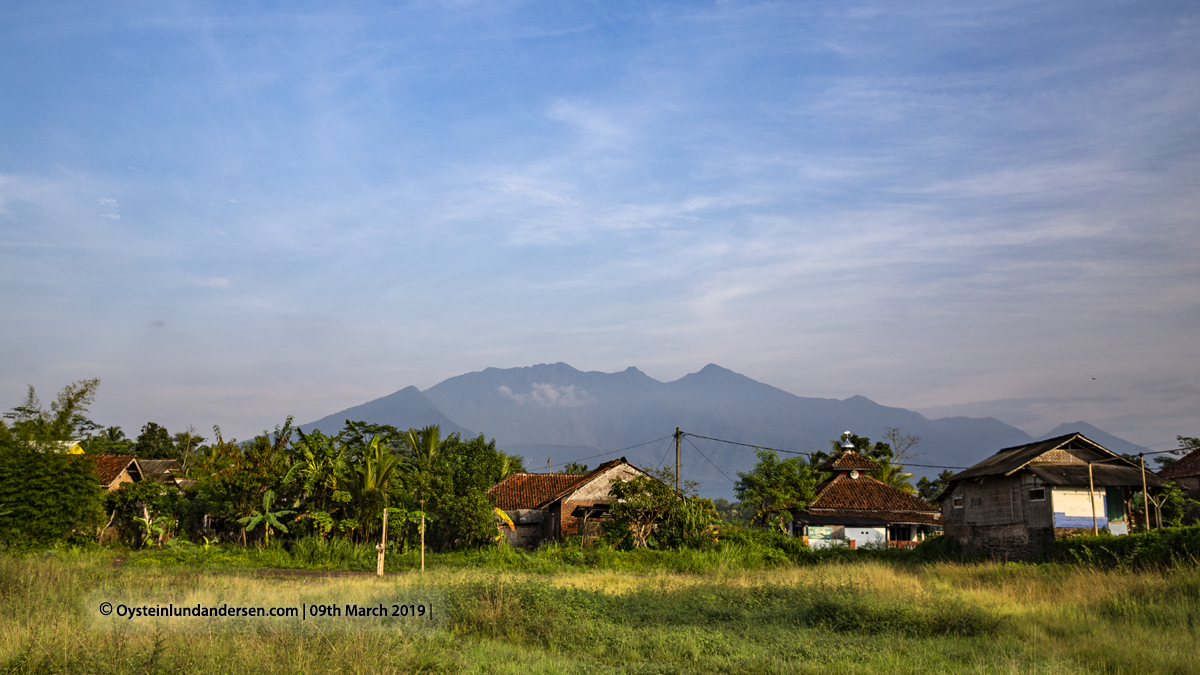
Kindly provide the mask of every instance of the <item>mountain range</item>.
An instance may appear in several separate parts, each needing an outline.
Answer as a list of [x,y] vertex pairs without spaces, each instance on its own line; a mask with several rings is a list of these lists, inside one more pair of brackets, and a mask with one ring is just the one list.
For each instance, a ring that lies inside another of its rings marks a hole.
[[[622,455],[641,467],[674,463],[674,433],[676,426],[688,434],[680,448],[684,479],[699,481],[704,496],[730,496],[737,472],[751,469],[756,461],[753,445],[798,453],[825,449],[846,430],[881,441],[886,427],[895,427],[921,438],[908,469],[916,475],[935,475],[944,467],[967,467],[1003,448],[1039,440],[994,418],[951,417],[931,420],[913,411],[880,405],[860,395],[841,400],[798,396],[713,364],[672,382],[661,382],[632,367],[617,373],[583,372],[563,363],[504,369],[492,368],[452,377],[422,392],[412,385],[389,395],[300,426],[301,430],[337,433],[347,419],[392,425],[404,429],[438,423],[445,435],[456,431],[465,437],[483,433],[508,453],[524,455],[526,468],[533,471],[558,470],[569,461],[593,465]],[[1081,421],[1057,427],[1042,439],[1077,431],[1116,452],[1142,452],[1147,450]]]

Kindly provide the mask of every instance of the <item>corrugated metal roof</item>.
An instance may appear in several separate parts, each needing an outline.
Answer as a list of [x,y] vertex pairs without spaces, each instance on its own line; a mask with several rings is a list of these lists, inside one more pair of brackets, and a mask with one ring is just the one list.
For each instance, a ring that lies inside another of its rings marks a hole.
[[178,460],[174,459],[138,459],[138,464],[141,469],[143,477],[161,483],[174,483],[174,475],[181,473],[182,467]]
[[[1072,464],[1031,464],[1025,467],[1050,485],[1089,486],[1088,465]],[[1142,473],[1140,468],[1125,465],[1115,466],[1104,464],[1093,464],[1091,480],[1096,487],[1142,486]],[[1160,487],[1165,483],[1160,477],[1146,470],[1146,484],[1150,487]]]
[[[950,479],[952,482],[966,479],[1000,475],[1009,475],[1025,466],[1042,455],[1065,446],[1073,441],[1077,441],[1091,451],[1099,454],[1106,459],[1120,457],[1079,433],[1073,433],[1033,443],[1002,449],[990,457],[955,475]],[[1120,463],[1129,466],[1134,465],[1119,458]]]

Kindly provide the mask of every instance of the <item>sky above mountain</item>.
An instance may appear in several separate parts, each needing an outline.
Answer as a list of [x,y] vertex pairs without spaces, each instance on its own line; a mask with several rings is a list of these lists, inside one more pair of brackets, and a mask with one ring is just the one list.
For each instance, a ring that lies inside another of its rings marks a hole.
[[801,396],[846,398],[856,394],[927,415],[994,416],[1038,436],[1063,422],[1084,420],[1144,446],[1166,448],[1177,434],[1200,436],[1200,125],[1200,6],[1193,2],[633,3],[620,2],[42,3],[13,0],[0,7],[0,405],[10,409],[32,383],[46,399],[70,380],[100,376],[96,420],[135,429],[149,420],[244,437],[293,415],[305,421],[414,385],[423,390],[457,373],[557,361],[608,373],[636,365],[657,380],[671,381],[712,362]]

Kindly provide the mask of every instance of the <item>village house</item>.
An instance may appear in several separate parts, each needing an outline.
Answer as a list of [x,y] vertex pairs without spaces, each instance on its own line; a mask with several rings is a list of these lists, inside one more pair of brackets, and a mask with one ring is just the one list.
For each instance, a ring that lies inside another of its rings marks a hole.
[[1161,477],[1174,482],[1181,490],[1185,492],[1188,498],[1200,500],[1200,448],[1189,454],[1156,473]]
[[915,546],[927,533],[937,531],[941,524],[941,513],[937,506],[870,477],[866,473],[880,469],[879,464],[855,451],[852,443],[846,442],[840,454],[818,467],[819,471],[832,474],[830,478],[817,485],[814,490],[814,499],[803,508],[789,509],[793,520],[791,526],[791,536],[803,536],[807,544],[814,549],[834,545],[845,545],[854,548],[867,544],[907,547]]
[[599,522],[607,517],[607,509],[611,500],[609,487],[616,479],[627,480],[645,473],[622,457],[602,464],[592,471],[582,474],[561,474],[515,473],[496,484],[489,491],[489,496],[495,506],[503,510],[513,522],[514,529],[503,528],[510,543],[515,546],[532,547],[546,540],[558,540],[577,534],[593,535],[598,533]]
[[77,457],[86,457],[92,461],[95,468],[95,473],[102,488],[106,491],[115,490],[125,483],[138,482],[144,480],[154,481],[167,486],[181,489],[195,484],[195,481],[187,480],[182,477],[182,467],[177,459],[140,459],[132,455],[106,454],[82,455],[70,453]]
[[1114,453],[1078,433],[1004,449],[952,477],[940,498],[946,534],[957,538],[964,547],[987,552],[1001,559],[1023,559],[1038,556],[1055,537],[1106,530],[1119,536],[1128,532],[1130,498],[1144,488],[1160,488],[1164,483],[1158,475]]
[[144,478],[136,457],[128,455],[97,454],[85,456],[92,460],[101,486],[105,491],[111,491],[117,489],[121,484],[140,481]]

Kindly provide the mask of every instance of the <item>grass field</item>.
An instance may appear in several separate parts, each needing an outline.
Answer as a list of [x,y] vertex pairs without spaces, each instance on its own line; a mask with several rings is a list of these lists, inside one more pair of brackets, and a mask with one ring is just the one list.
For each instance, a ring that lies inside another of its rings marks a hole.
[[[193,672],[344,673],[945,673],[1200,673],[1200,570],[1191,565],[1160,572],[1107,571],[1060,565],[927,563],[857,560],[803,566],[709,550],[705,559],[640,560],[615,556],[590,566],[554,564],[555,556],[577,555],[569,550],[531,559],[504,552],[480,556],[432,556],[428,573],[400,572],[380,580],[370,576],[285,576],[251,570],[239,551],[211,550],[183,565],[176,554],[152,553],[115,564],[117,553],[95,550],[0,557],[0,672],[158,673]],[[393,624],[337,618],[302,626],[295,621],[250,623],[141,620],[103,623],[94,606],[107,595],[195,604],[279,605],[294,602],[370,603],[382,598],[432,600],[436,620]]]

